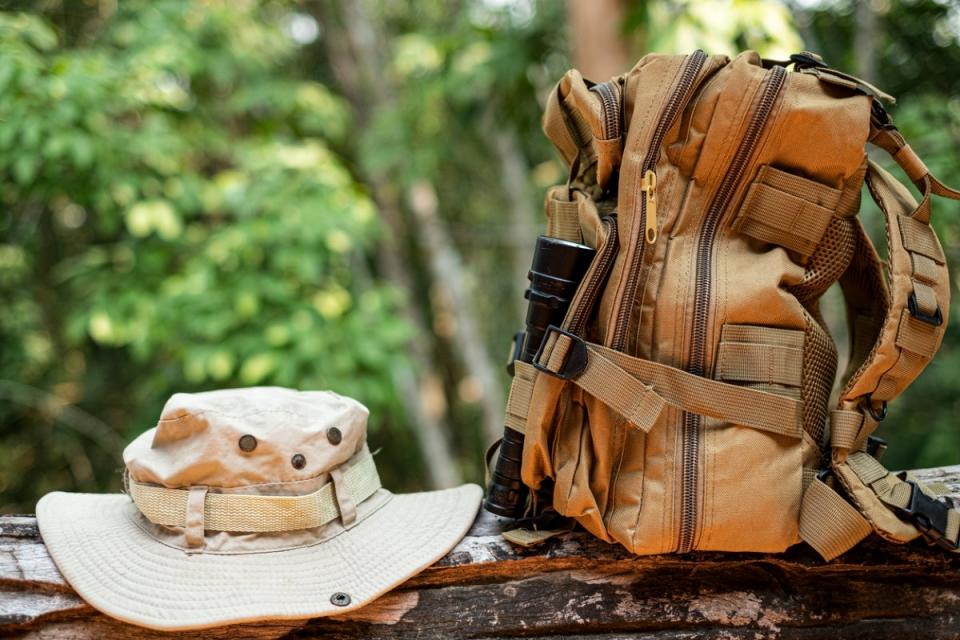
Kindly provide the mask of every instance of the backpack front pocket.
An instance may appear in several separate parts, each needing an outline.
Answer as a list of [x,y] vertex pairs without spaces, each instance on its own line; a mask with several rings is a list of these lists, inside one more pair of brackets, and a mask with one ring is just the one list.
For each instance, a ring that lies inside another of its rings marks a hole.
[[[805,433],[798,438],[706,418],[703,423],[702,497],[704,518],[696,548],[714,550],[779,552],[799,541],[798,523],[803,484],[804,458],[817,448]],[[729,383],[746,386],[773,394],[800,399],[805,331],[748,325],[723,325],[713,377]]]

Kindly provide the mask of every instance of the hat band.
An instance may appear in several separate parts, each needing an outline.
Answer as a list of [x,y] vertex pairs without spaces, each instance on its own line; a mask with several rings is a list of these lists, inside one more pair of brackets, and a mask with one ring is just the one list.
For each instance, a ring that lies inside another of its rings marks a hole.
[[[215,493],[207,492],[204,501],[203,528],[207,530],[250,533],[291,531],[320,527],[342,517],[336,494],[346,492],[355,504],[361,503],[382,487],[372,455],[365,445],[348,463],[337,486],[332,480],[313,493],[297,496],[277,496]],[[130,479],[127,490],[140,512],[154,524],[176,527],[187,527],[189,489],[174,489],[140,483]]]

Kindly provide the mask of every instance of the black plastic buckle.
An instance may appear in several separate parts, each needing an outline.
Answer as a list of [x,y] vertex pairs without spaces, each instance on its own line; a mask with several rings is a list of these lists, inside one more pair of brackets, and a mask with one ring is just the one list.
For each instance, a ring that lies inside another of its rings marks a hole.
[[908,298],[908,310],[913,317],[919,320],[936,327],[942,325],[943,321],[943,316],[939,304],[933,315],[924,313],[918,308],[915,291],[912,291]]
[[795,69],[812,68],[829,68],[829,65],[824,61],[822,57],[817,54],[807,51],[803,51],[803,52],[792,54],[789,59],[794,65]]
[[906,480],[911,486],[911,496],[909,504],[906,508],[896,508],[898,513],[910,519],[924,534],[927,539],[938,546],[953,551],[958,548],[958,543],[951,541],[945,537],[948,524],[948,516],[950,509],[947,505],[925,494],[914,481]]
[[888,444],[886,440],[872,435],[867,437],[866,451],[870,456],[879,461],[887,450]]
[[[587,349],[586,342],[578,336],[551,324],[544,334],[542,342],[533,361],[533,366],[538,370],[565,380],[571,380],[576,378],[583,372],[587,365]],[[572,346],[559,370],[555,371],[547,368],[541,361],[545,347],[552,332],[571,338]]]
[[872,399],[867,395],[862,402],[866,410],[875,422],[881,422],[886,418],[888,411],[888,406],[886,401],[881,401],[881,405],[879,410],[874,408]]
[[525,331],[519,331],[514,334],[512,341],[510,352],[506,366],[506,370],[512,378],[515,374],[515,362],[522,358],[524,343],[526,335]]
[[876,128],[890,130],[896,130],[897,128],[894,124],[889,114],[878,99],[873,99],[871,107],[871,118],[872,122]]

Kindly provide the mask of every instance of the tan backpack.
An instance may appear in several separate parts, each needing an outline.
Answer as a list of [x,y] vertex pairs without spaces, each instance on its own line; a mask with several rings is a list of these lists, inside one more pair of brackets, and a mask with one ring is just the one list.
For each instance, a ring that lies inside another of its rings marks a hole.
[[[893,99],[865,82],[832,69],[813,53],[796,54],[788,61],[767,61],[750,51],[732,59],[695,52],[688,56],[647,55],[628,73],[598,85],[569,70],[550,96],[543,127],[571,169],[568,184],[550,189],[546,198],[547,236],[596,250],[559,326],[550,326],[530,363],[518,358],[506,414],[514,461],[522,460],[522,483],[535,491],[526,508],[542,512],[545,501],[601,538],[640,554],[710,550],[777,552],[804,540],[829,560],[874,531],[890,541],[905,542],[920,536],[956,551],[960,513],[938,499],[937,489],[888,472],[877,460],[884,446],[871,436],[892,401],[917,377],[940,347],[949,311],[949,280],[942,247],[930,224],[931,194],[960,200],[960,194],[935,179],[895,128],[880,101]],[[838,361],[837,349],[817,305],[822,293],[839,280],[846,303],[852,353],[837,396],[831,401]],[[883,263],[857,216],[863,182],[885,215],[889,259]],[[922,193],[921,202],[865,154],[867,141],[888,152]],[[511,453],[505,443],[497,469],[509,466]]]

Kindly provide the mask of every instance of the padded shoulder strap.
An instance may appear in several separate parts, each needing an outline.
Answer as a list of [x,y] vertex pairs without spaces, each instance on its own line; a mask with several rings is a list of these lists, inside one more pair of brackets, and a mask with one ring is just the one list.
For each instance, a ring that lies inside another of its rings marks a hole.
[[[856,255],[841,280],[850,316],[853,362],[863,362],[850,377],[841,394],[839,407],[831,413],[832,474],[816,478],[808,487],[803,500],[800,523],[801,537],[828,559],[840,554],[872,531],[889,541],[903,543],[922,535],[930,542],[954,552],[960,551],[960,512],[938,498],[931,486],[919,483],[907,475],[888,472],[868,450],[868,438],[886,413],[886,402],[900,394],[921,372],[938,350],[945,331],[950,299],[949,276],[942,247],[930,223],[930,195],[960,199],[960,193],[943,185],[936,179],[902,137],[879,104],[875,101],[870,140],[892,156],[923,194],[919,204],[906,187],[871,160],[865,179],[871,194],[884,215],[888,244],[888,285],[883,282],[883,265],[859,224]],[[850,502],[837,493],[840,488]]]
[[[840,410],[872,413],[874,417],[882,416],[884,404],[898,395],[920,374],[938,350],[944,334],[949,311],[950,293],[949,276],[942,247],[930,223],[930,196],[937,195],[960,199],[960,193],[946,187],[932,175],[892,124],[879,104],[875,104],[870,140],[892,155],[921,191],[923,198],[919,204],[907,189],[889,173],[873,162],[869,163],[866,181],[870,192],[884,215],[888,241],[888,266],[889,293],[884,320],[873,345],[863,363],[849,379],[841,394]],[[865,417],[863,433],[858,434],[858,443],[866,439],[876,422]]]
[[849,380],[841,396],[843,403],[856,405],[864,397],[876,404],[892,400],[916,378],[939,348],[947,319],[950,295],[949,278],[942,247],[929,222],[913,217],[918,206],[909,191],[882,168],[871,161],[866,180],[870,191],[884,215],[888,239],[889,300],[883,325],[878,338],[865,362]]

